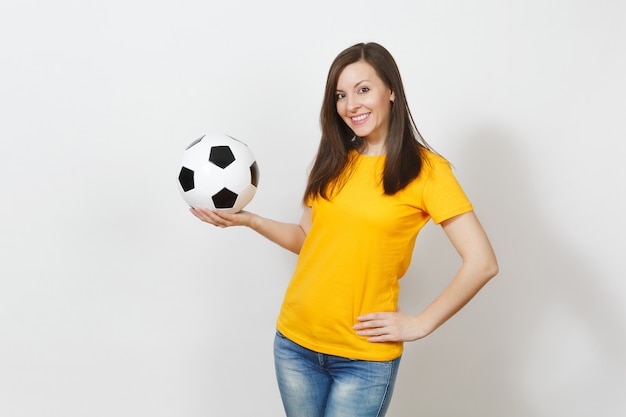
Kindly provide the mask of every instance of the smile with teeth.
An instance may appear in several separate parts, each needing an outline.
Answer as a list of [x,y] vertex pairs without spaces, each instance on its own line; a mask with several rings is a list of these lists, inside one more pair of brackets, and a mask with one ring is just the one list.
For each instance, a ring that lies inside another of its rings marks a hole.
[[367,113],[352,117],[351,116],[351,120],[355,123],[358,123],[363,121],[368,118],[371,113]]

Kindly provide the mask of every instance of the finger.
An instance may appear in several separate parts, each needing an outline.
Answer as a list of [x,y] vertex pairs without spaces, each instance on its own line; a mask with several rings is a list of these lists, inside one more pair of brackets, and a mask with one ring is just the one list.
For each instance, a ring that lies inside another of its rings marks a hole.
[[375,327],[381,327],[387,324],[390,318],[392,318],[392,313],[379,312],[377,313],[371,313],[367,314],[357,317],[358,322],[354,325],[360,328]]
[[374,342],[378,342],[389,341],[394,340],[392,335],[387,329],[383,328],[376,329],[370,329],[359,331],[357,331],[357,335],[362,336],[360,337],[365,337],[367,341]]
[[362,321],[357,323],[352,327],[355,329],[366,329],[381,328],[385,326],[385,322],[381,320],[370,320],[366,321]]
[[223,224],[227,226],[233,226],[242,224],[242,217],[240,213],[244,212],[236,213],[232,213],[217,209],[210,212],[212,217],[217,221],[219,221]]
[[355,330],[357,335],[362,336],[373,336],[378,335],[370,328],[356,328]]
[[395,342],[396,340],[389,335],[382,335],[378,336],[370,337],[366,339],[368,342],[375,343],[391,342]]
[[193,208],[193,207],[189,210],[197,217],[202,218],[206,218],[210,212],[209,210],[202,208]]
[[210,223],[216,226],[223,228],[227,227],[232,226],[232,223],[220,217],[213,214],[211,214],[210,216],[209,214],[210,222]]
[[357,332],[358,335],[365,337],[368,342],[374,342],[378,343],[383,342],[396,342],[401,340],[399,336],[392,328],[386,327],[382,327],[380,328],[363,330]]
[[204,222],[211,224],[218,227],[226,227],[226,222],[222,219],[214,214],[211,210],[200,208],[191,209],[192,213],[199,219]]

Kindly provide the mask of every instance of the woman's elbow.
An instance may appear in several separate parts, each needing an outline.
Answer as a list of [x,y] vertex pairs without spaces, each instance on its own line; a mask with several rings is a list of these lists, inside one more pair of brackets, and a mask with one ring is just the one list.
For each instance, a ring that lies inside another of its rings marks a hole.
[[478,255],[472,259],[468,259],[466,260],[468,268],[472,270],[477,283],[481,286],[485,285],[490,280],[498,274],[499,270],[498,262],[493,252],[489,253],[485,253]]
[[486,280],[487,281],[495,277],[499,272],[499,266],[495,255],[491,256],[483,262],[481,270]]
[[497,263],[498,262],[494,262],[490,269],[488,274],[489,278],[489,279],[493,278],[498,275],[499,271],[499,267]]
[[299,230],[291,244],[287,249],[294,253],[294,254],[299,255],[302,248],[304,244],[307,234],[306,230],[300,225],[299,226]]

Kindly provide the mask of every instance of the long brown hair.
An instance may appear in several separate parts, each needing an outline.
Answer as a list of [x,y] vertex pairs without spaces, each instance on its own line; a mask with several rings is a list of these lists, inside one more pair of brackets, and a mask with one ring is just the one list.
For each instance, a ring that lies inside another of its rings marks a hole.
[[320,112],[321,138],[316,157],[310,173],[304,195],[305,201],[318,195],[328,199],[335,186],[341,187],[341,183],[337,184],[349,163],[349,154],[351,150],[361,148],[364,144],[364,140],[355,136],[353,131],[348,127],[338,114],[336,104],[336,89],[339,76],[346,66],[362,60],[371,65],[385,85],[394,92],[395,100],[391,103],[390,126],[386,146],[386,158],[382,181],[385,195],[392,195],[401,190],[419,175],[424,159],[422,155],[424,148],[430,149],[418,130],[410,112],[398,67],[392,55],[383,47],[376,43],[359,43],[344,50],[333,61],[328,73],[322,107]]

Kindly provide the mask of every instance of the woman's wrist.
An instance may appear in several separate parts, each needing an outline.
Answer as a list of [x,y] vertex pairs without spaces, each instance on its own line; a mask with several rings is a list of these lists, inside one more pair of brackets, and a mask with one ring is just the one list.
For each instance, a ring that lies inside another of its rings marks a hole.
[[248,213],[248,219],[245,225],[255,231],[259,232],[262,224],[262,220],[261,216],[252,213]]

